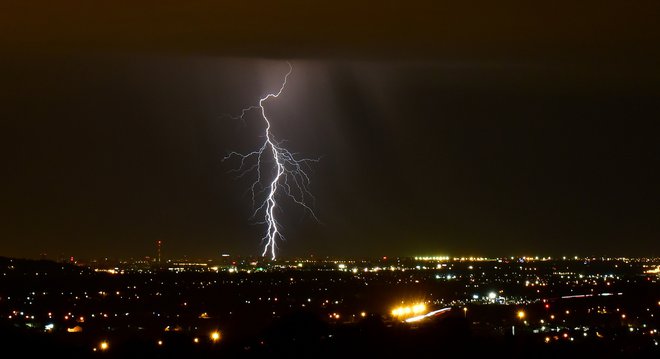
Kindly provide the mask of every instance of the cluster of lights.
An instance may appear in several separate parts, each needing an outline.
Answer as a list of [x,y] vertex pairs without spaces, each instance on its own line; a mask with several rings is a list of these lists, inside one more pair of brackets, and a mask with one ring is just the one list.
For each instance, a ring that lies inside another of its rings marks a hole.
[[107,351],[109,348],[109,344],[107,340],[102,340],[98,345],[98,346],[93,348],[93,351]]
[[414,257],[415,260],[422,261],[447,261],[451,258],[447,256],[423,256],[421,257]]
[[[97,346],[93,348],[93,352],[99,351],[103,352],[109,350],[109,342],[106,340],[102,340]],[[211,332],[209,336],[212,343],[216,343],[220,341],[222,337],[220,332],[216,330],[216,331]],[[160,347],[164,345],[164,341],[160,339],[155,343]],[[197,337],[193,337],[193,343],[198,344],[200,343],[200,339]]]
[[405,317],[422,314],[426,311],[426,304],[421,303],[410,306],[401,306],[396,308],[392,310],[391,314],[395,317]]
[[[562,339],[572,341],[576,340],[574,339],[576,338],[569,336],[569,334],[568,333],[564,333],[560,336],[556,335],[551,337],[550,336],[546,336],[544,340],[545,343],[547,344],[551,342],[551,340],[555,340],[556,341]],[[587,334],[588,333],[584,333],[585,338]],[[598,333],[597,332],[597,337],[598,335]],[[599,337],[603,337],[601,336],[599,336]]]
[[[524,257],[520,257],[519,260],[524,261],[547,261],[552,260],[552,257],[545,257],[533,256],[535,257],[527,256],[522,256]],[[516,258],[512,257],[511,257],[512,260]],[[577,260],[577,257],[576,258]]]
[[456,257],[452,260],[457,261],[472,261],[470,262],[478,261],[476,262],[485,261],[494,261],[497,259],[493,259],[484,257]]
[[654,269],[653,269],[645,271],[645,273],[650,274],[660,274],[660,266],[658,266]]
[[119,268],[106,269],[102,269],[98,268],[93,270],[96,272],[106,272],[106,273],[114,275],[115,274],[122,274],[126,273],[122,270],[117,269]]

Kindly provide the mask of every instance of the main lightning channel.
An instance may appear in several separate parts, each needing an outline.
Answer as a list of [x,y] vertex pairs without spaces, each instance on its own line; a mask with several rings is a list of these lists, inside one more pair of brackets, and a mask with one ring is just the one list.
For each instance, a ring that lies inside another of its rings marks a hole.
[[[311,179],[305,171],[310,162],[318,162],[318,159],[304,158],[298,158],[296,153],[291,152],[282,146],[281,142],[277,142],[271,131],[271,123],[267,116],[264,103],[270,99],[278,98],[286,87],[288,78],[293,71],[293,66],[287,62],[289,69],[285,75],[281,86],[277,92],[268,94],[259,100],[258,104],[242,109],[240,115],[229,117],[244,121],[247,114],[254,110],[258,110],[265,125],[264,143],[257,150],[244,154],[232,151],[223,160],[228,160],[234,158],[240,159],[239,167],[232,171],[239,172],[239,178],[256,171],[256,179],[250,187],[254,212],[252,218],[256,218],[259,214],[263,212],[263,221],[258,223],[266,225],[266,231],[261,243],[265,243],[262,256],[270,255],[271,259],[276,259],[277,242],[284,239],[276,214],[278,195],[281,191],[295,203],[301,206],[318,222],[318,219],[311,208],[307,203],[308,199],[315,200],[308,188]],[[274,176],[268,185],[259,190],[264,174],[264,158],[267,154],[274,163]],[[264,191],[268,191],[262,203],[256,208],[256,196]]]

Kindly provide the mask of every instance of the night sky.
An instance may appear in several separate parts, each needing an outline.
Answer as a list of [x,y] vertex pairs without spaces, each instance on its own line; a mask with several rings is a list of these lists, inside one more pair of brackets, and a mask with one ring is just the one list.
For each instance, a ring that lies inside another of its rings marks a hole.
[[153,255],[155,240],[163,240],[165,256],[217,257],[220,253],[258,255],[263,227],[250,222],[249,180],[236,179],[222,159],[231,150],[246,151],[258,146],[262,129],[256,116],[244,123],[222,116],[253,104],[265,94],[277,89],[290,61],[295,69],[282,96],[266,105],[276,138],[286,139],[289,150],[323,158],[311,171],[318,224],[296,206],[283,205],[281,216],[287,241],[280,246],[282,256],[513,255],[660,255],[660,11],[658,1],[554,1],[547,4],[479,1],[463,6],[434,1],[385,1],[376,7],[344,1],[270,3],[198,1],[119,2],[28,2],[2,4],[0,28],[0,256],[38,257],[40,253],[81,257]]

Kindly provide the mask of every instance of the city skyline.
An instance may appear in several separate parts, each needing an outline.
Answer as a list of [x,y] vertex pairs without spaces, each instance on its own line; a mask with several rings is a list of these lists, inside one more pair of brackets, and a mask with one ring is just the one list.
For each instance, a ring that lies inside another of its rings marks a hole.
[[464,354],[466,346],[475,346],[469,353],[493,357],[565,356],[606,355],[615,350],[620,357],[656,357],[659,345],[660,294],[658,290],[659,258],[639,259],[529,258],[449,258],[445,257],[383,258],[374,261],[312,260],[281,262],[228,259],[224,262],[132,263],[94,263],[90,266],[4,258],[0,257],[0,279],[3,283],[0,306],[0,329],[12,346],[31,356],[62,352],[74,357],[98,357],[99,352],[112,357],[142,356],[191,357],[338,357],[362,357],[375,354],[379,357],[401,357],[413,352],[421,354],[436,352],[439,344],[447,354]]

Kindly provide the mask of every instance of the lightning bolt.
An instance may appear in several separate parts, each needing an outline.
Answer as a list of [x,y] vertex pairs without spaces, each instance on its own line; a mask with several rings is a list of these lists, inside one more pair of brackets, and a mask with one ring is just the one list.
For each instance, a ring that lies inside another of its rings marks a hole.
[[[271,122],[267,116],[264,105],[268,100],[278,98],[282,93],[287,85],[287,81],[293,70],[291,63],[287,62],[289,69],[285,75],[281,86],[276,93],[270,93],[261,98],[257,104],[244,108],[238,116],[228,116],[234,119],[245,121],[247,114],[257,109],[265,125],[264,142],[257,150],[244,154],[232,151],[223,160],[237,159],[240,165],[231,172],[239,172],[238,178],[256,172],[256,179],[250,187],[254,212],[252,218],[262,216],[263,220],[257,223],[265,225],[266,230],[262,240],[264,244],[262,256],[270,255],[271,259],[275,260],[277,244],[280,240],[285,240],[281,230],[281,225],[277,218],[278,199],[282,193],[296,204],[302,206],[317,222],[318,219],[307,202],[314,199],[308,188],[311,179],[305,170],[309,168],[309,162],[318,162],[320,159],[304,158],[299,158],[297,153],[293,153],[282,146],[283,141],[279,142],[273,136]],[[271,159],[273,177],[269,179],[265,178],[268,164],[266,157]],[[267,192],[260,206],[256,206],[257,195]]]

